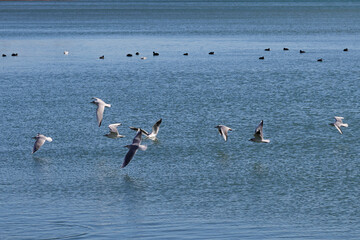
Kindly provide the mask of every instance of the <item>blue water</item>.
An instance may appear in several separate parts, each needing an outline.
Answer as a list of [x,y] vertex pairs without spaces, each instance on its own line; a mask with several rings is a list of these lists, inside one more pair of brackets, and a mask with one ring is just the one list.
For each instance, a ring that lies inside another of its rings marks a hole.
[[[0,2],[0,53],[8,56],[0,59],[0,120],[0,239],[360,239],[360,164],[359,160],[360,78],[360,3],[356,1],[143,1],[112,1],[30,2]],[[139,152],[125,169],[120,168],[127,150],[123,146],[131,143],[135,134],[128,126],[138,126],[148,130],[159,118],[163,119],[157,142],[142,140],[149,149]],[[113,105],[105,110],[103,125],[98,128],[92,97],[98,97]],[[249,141],[260,120],[264,120],[264,135],[270,144],[257,144]],[[349,125],[342,136],[330,125],[334,116],[343,116]],[[107,124],[121,122],[119,131],[126,138],[110,139],[102,136],[108,132]],[[39,132],[54,139],[44,144],[38,152],[31,154],[35,135]],[[231,127],[228,142],[224,142],[214,127],[220,123]],[[139,51],[141,55],[128,58],[125,54]],[[161,55],[153,58],[153,50]],[[16,51],[19,57],[10,57]],[[306,54],[298,54],[301,48]]]

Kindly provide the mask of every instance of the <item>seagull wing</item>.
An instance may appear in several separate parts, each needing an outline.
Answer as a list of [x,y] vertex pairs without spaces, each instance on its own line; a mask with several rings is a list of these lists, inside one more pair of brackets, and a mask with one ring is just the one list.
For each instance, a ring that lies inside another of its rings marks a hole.
[[222,126],[221,129],[222,135],[225,141],[227,141],[228,137],[228,130],[231,129],[225,126]]
[[263,120],[262,120],[255,130],[255,131],[254,135],[256,139],[263,139]]
[[343,122],[339,123],[338,121],[334,123],[335,128],[341,133],[339,134],[343,134],[342,130],[340,128],[340,124]]
[[103,114],[105,106],[104,104],[99,103],[98,106],[96,113],[97,117],[97,121],[100,128],[103,118]]
[[36,141],[33,148],[33,152],[31,153],[35,153],[38,149],[39,150],[42,145],[44,144],[46,139],[44,138],[46,137],[36,137]]
[[140,131],[138,131],[135,137],[134,137],[132,145],[136,145],[139,146],[141,142],[142,138],[142,132]]
[[139,131],[140,130],[144,135],[148,136],[150,134],[148,132],[140,128],[134,127],[130,127],[131,130]]
[[226,142],[228,138],[228,131],[232,129],[223,125],[218,125],[218,128],[219,133],[224,139]]
[[97,104],[102,104],[100,103],[105,104],[105,102],[101,99],[96,97],[91,98],[96,100],[94,102]]
[[152,134],[157,135],[159,130],[160,125],[162,121],[162,118],[161,118],[153,125],[152,130]]
[[[140,146],[134,145],[130,145],[129,150],[127,153],[125,157],[121,168],[123,168],[127,166],[134,156],[137,151],[139,147]],[[140,131],[140,135],[141,137],[141,133]]]
[[111,124],[108,126],[110,130],[110,134],[111,133],[119,134],[117,127],[121,125],[121,123],[114,123],[116,124]]
[[343,119],[345,118],[341,117],[338,117],[336,116],[334,117],[336,122],[343,123],[342,120]]

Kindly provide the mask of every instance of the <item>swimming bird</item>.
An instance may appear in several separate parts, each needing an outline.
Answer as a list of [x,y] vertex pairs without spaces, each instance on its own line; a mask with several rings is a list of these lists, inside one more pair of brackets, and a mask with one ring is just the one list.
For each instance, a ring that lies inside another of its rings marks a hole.
[[160,125],[162,122],[162,118],[161,118],[153,125],[152,130],[152,131],[153,132],[149,133],[144,130],[140,128],[134,127],[130,127],[130,129],[138,131],[140,130],[146,137],[152,140],[157,140],[157,138],[156,137],[159,131]]
[[7,55],[6,54],[2,54],[2,57],[6,57]]
[[264,60],[264,56],[260,56],[262,57],[259,57],[259,60]]
[[125,55],[128,57],[132,57],[134,55],[130,54]]
[[69,53],[69,51],[64,51],[64,55],[68,55]]
[[104,59],[104,55],[103,55],[98,58],[100,59]]
[[109,133],[108,133],[103,136],[105,136],[109,138],[122,138],[126,136],[124,136],[119,134],[117,127],[123,124],[119,123],[115,123],[113,124],[108,125],[109,129]]
[[39,133],[38,132],[37,136],[36,136],[32,138],[37,140],[36,141],[34,145],[32,153],[34,153],[38,150],[39,150],[41,146],[45,143],[45,141],[51,142],[53,141],[51,137],[46,137],[46,136]]
[[341,135],[343,133],[341,129],[339,128],[342,127],[348,127],[348,124],[345,124],[341,121],[345,118],[336,116],[333,118],[335,118],[335,122],[333,123],[328,124],[336,127],[335,128],[340,132]]
[[158,52],[154,52],[153,50],[153,56],[159,56],[159,53]]
[[212,51],[208,53],[210,54],[208,55],[214,55],[214,52]]
[[283,48],[284,51],[288,51],[290,49],[288,48]]
[[147,147],[146,145],[140,145],[142,138],[142,134],[141,130],[138,130],[136,135],[133,140],[133,144],[124,146],[127,147],[129,149],[125,157],[121,168],[123,168],[127,166],[134,156],[138,149],[144,151],[148,148]]
[[18,56],[18,53],[12,53],[11,57],[12,56]]
[[319,62],[322,62],[323,60],[324,59],[320,58],[316,60]]
[[343,51],[348,51],[348,48],[344,48],[346,49],[343,49]]
[[138,55],[141,53],[137,52],[134,54]]
[[264,139],[263,136],[263,120],[262,120],[255,130],[254,137],[255,138],[251,138],[249,141],[257,142],[262,143],[268,143],[271,141],[267,139]]
[[111,104],[108,104],[104,102],[104,101],[99,98],[94,97],[92,98],[96,100],[94,100],[90,103],[96,104],[98,107],[97,106],[96,116],[97,114],[97,119],[99,127],[100,127],[103,119],[103,114],[105,107],[111,107]]
[[187,56],[188,56],[188,53],[187,52],[182,55]]
[[141,57],[141,60],[146,60],[148,58],[146,57]]
[[232,131],[232,129],[224,125],[218,125],[214,128],[217,128],[219,133],[224,139],[226,142],[228,138],[228,131]]
[[305,53],[305,51],[304,50],[300,50],[300,53]]
[[270,48],[266,48],[266,49],[263,50],[265,51],[270,51]]

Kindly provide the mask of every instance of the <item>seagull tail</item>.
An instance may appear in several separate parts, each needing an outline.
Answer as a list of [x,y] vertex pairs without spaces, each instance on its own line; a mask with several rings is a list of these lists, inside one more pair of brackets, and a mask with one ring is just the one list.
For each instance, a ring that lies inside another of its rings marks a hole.
[[348,127],[348,124],[344,124],[341,126],[345,127]]
[[111,105],[112,104],[105,104],[105,107],[109,107],[110,109]]

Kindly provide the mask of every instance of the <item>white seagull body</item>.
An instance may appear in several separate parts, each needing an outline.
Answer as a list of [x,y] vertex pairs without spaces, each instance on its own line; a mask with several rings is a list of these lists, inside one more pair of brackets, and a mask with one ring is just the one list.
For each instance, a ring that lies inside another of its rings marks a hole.
[[333,123],[328,124],[336,127],[335,128],[339,131],[340,135],[341,134],[343,133],[341,129],[341,127],[348,127],[348,124],[343,123],[342,120],[344,119],[343,117],[339,117],[335,116],[334,119],[335,117],[335,122]]
[[159,131],[159,128],[162,121],[162,118],[161,118],[153,125],[152,130],[152,131],[153,132],[149,133],[146,131],[140,128],[134,127],[130,127],[130,129],[138,131],[140,131],[148,138],[152,140],[157,140],[157,138],[156,137]]
[[122,138],[126,136],[124,136],[119,134],[117,127],[121,125],[121,123],[114,123],[116,124],[112,124],[108,125],[109,129],[109,133],[105,134],[104,136],[108,137],[109,138]]
[[94,97],[92,98],[96,100],[94,100],[90,103],[93,103],[97,105],[98,106],[97,109],[96,113],[97,117],[98,126],[100,127],[103,119],[103,115],[105,107],[111,107],[111,104],[108,104],[104,102],[104,101],[99,98]]
[[255,137],[249,140],[251,141],[261,143],[268,143],[271,141],[267,139],[264,139],[263,136],[263,120],[262,120],[255,130],[254,136]]
[[232,131],[232,129],[224,125],[217,125],[219,126],[214,127],[218,129],[219,134],[223,137],[226,142],[228,138],[228,131]]
[[69,53],[69,51],[64,51],[64,55],[68,55]]
[[32,138],[37,140],[36,141],[34,145],[32,153],[34,153],[38,150],[39,150],[41,146],[45,143],[45,141],[51,142],[53,141],[51,137],[46,137],[46,136],[39,133],[38,132],[37,136],[36,136]]
[[121,168],[123,168],[127,166],[134,156],[138,149],[145,151],[147,148],[148,147],[144,145],[140,145],[142,137],[142,132],[139,130],[133,140],[133,142],[131,145],[127,145],[124,147],[127,147],[129,149],[125,157]]

